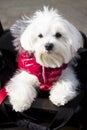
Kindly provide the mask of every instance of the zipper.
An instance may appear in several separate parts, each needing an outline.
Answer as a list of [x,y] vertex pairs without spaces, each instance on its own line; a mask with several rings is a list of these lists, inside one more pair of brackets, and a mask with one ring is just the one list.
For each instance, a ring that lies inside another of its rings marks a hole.
[[46,67],[42,66],[42,76],[44,83],[46,83],[45,74],[45,68]]

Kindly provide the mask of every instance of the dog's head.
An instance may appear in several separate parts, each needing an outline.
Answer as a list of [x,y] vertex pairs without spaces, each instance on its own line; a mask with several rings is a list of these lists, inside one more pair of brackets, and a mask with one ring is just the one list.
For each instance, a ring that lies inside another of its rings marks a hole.
[[[83,46],[83,42],[82,37],[79,31],[70,23],[62,17],[59,15],[58,11],[53,9],[48,9],[47,7],[43,7],[45,8],[41,11],[37,11],[32,18],[27,18],[17,22],[17,24],[13,25],[13,26],[11,30],[13,34],[16,38],[16,48],[20,42],[20,47],[29,52],[33,52],[36,58],[36,61],[40,64],[47,67],[60,67],[63,63],[67,64],[72,58],[76,56],[77,52],[77,50]],[[24,27],[21,27],[22,26]]]

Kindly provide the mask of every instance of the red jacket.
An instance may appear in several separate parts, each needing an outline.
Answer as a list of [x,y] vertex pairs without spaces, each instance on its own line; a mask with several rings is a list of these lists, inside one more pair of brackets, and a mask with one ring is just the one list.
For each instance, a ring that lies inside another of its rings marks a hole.
[[41,84],[40,87],[41,90],[50,90],[50,89],[52,86],[58,79],[61,75],[63,69],[65,69],[67,65],[65,64],[58,68],[53,68],[47,67],[49,68],[40,65],[40,64],[37,63],[35,57],[32,55],[31,57],[28,52],[22,51],[21,51],[18,58],[18,65],[19,69],[21,69],[27,71],[27,72],[36,76]]
[[[64,64],[59,68],[50,68],[49,66],[49,68],[42,66],[36,62],[36,60],[33,54],[31,57],[28,53],[29,52],[21,51],[18,57],[18,65],[19,69],[21,69],[27,71],[27,72],[36,76],[37,76],[38,79],[41,84],[40,85],[40,89],[45,91],[50,90],[53,84],[58,80],[61,75],[63,69],[65,69],[67,65],[65,64]],[[6,91],[6,86],[4,86],[0,91],[0,104],[4,101],[8,94]]]

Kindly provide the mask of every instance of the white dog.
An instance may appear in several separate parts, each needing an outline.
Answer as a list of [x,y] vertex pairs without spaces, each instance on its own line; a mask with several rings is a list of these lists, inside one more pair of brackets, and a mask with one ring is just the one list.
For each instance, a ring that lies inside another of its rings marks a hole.
[[59,15],[57,10],[51,9],[47,8],[49,7],[44,7],[44,9],[40,11],[37,11],[32,18],[25,17],[21,20],[18,21],[12,26],[11,31],[14,37],[15,37],[14,44],[19,53],[18,62],[19,69],[7,85],[6,90],[8,93],[10,102],[12,105],[14,110],[17,111],[21,112],[28,109],[37,96],[37,92],[36,88],[38,87],[42,90],[46,91],[47,90],[51,90],[49,91],[50,95],[49,98],[52,103],[58,106],[64,105],[65,104],[72,99],[78,94],[77,90],[79,85],[79,82],[70,64],[72,62],[70,62],[73,58],[78,57],[77,52],[79,48],[83,47],[83,42],[82,37],[79,31],[70,23]]

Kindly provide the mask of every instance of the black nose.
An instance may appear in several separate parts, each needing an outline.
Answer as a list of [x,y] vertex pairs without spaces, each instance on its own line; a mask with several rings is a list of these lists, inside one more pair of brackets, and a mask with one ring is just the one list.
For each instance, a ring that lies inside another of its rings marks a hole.
[[51,51],[52,50],[54,46],[53,43],[48,43],[48,45],[47,43],[45,47],[47,51]]

